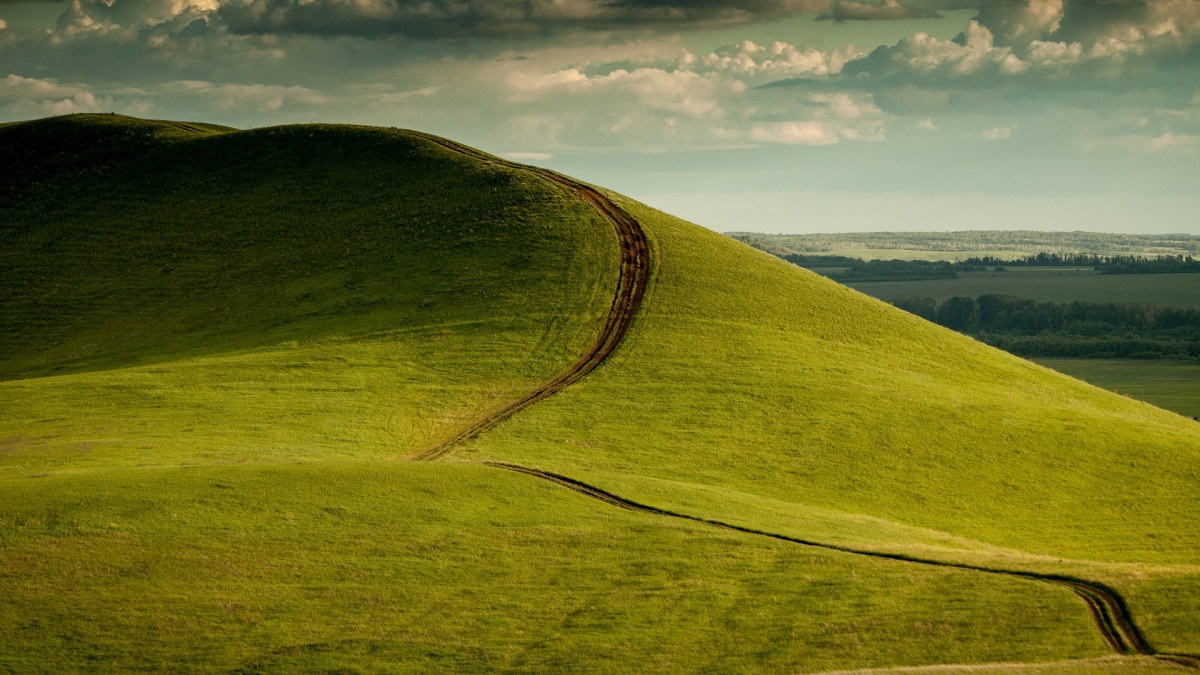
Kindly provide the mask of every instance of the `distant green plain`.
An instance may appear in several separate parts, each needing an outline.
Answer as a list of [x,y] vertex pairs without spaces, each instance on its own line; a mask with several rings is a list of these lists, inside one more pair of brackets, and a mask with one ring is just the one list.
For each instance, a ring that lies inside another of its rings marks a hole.
[[[0,345],[0,671],[387,672],[800,672],[934,664],[1061,663],[1079,672],[1135,672],[1163,665],[1113,658],[1081,599],[1060,586],[1012,577],[847,554],[613,507],[548,483],[477,463],[490,457],[555,469],[649,504],[820,542],[992,566],[1075,574],[1118,588],[1156,649],[1200,652],[1200,432],[1190,420],[1088,386],[918,319],[726,238],[614,195],[645,227],[655,253],[650,290],[627,338],[599,370],[432,464],[403,461],[567,367],[588,344],[611,302],[618,250],[611,226],[564,190],[523,171],[461,156],[400,131],[314,125],[211,134],[103,114],[36,123],[0,142],[0,156],[22,144],[47,181],[40,190],[8,190]],[[17,180],[34,174],[14,161],[0,163]]]
[[[865,294],[887,301],[911,297],[930,297],[940,301],[953,296],[975,297],[986,294],[1010,295],[1046,302],[1140,302],[1182,306],[1200,305],[1200,274],[1151,274],[1103,275],[1091,270],[1010,268],[1004,272],[959,273],[959,279],[886,282],[852,282],[847,285]],[[1032,359],[1041,364],[1108,390],[1135,398],[1186,416],[1200,416],[1200,364],[1184,361],[1047,358]],[[845,268],[828,268],[813,270],[824,274]]]
[[[307,126],[214,135],[110,116],[86,116],[74,124],[40,123],[34,150],[57,147],[70,132],[119,167],[89,183],[86,158],[64,171],[71,177],[60,189],[21,193],[1,223],[11,238],[0,268],[10,272],[0,313],[0,672],[129,671],[629,672],[793,672],[837,668],[1098,657],[1108,651],[1077,598],[1063,589],[1034,582],[839,554],[614,508],[526,476],[461,462],[433,465],[401,461],[566,367],[583,350],[611,301],[617,249],[612,227],[565,191],[523,172],[473,160],[396,131]],[[119,156],[123,146],[136,158],[141,138],[151,148],[150,163]]]
[[1091,270],[1059,269],[1038,269],[1024,270],[1010,268],[1004,272],[981,272],[959,273],[959,279],[885,282],[857,282],[846,284],[861,292],[886,301],[909,297],[930,297],[940,301],[955,296],[975,297],[986,294],[1008,295],[1041,301],[1068,302],[1076,300],[1101,303],[1110,302],[1156,303],[1175,306],[1192,306],[1200,304],[1200,274],[1151,274],[1103,275]]
[[1187,361],[1102,359],[1036,358],[1035,362],[1106,389],[1135,398],[1186,416],[1200,417],[1200,363]]

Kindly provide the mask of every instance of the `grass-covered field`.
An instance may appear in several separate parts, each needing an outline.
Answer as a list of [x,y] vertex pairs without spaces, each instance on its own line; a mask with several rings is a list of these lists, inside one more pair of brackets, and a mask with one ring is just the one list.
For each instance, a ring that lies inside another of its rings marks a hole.
[[1033,660],[1104,655],[1106,648],[1072,594],[1040,584],[833,553],[632,513],[508,472],[476,466],[365,462],[216,466],[51,477],[7,485],[3,515],[0,620],[9,629],[0,643],[0,670],[58,672],[75,668],[268,671],[350,669],[426,672],[538,671],[557,672],[765,671],[770,672],[955,662]]
[[[1171,500],[1152,507],[1147,493],[1190,495],[1192,469],[1184,460],[1200,450],[1191,421],[1088,387],[861,296],[793,266],[631,203],[630,210],[647,226],[660,256],[672,264],[660,266],[635,334],[621,354],[595,376],[480,440],[481,452],[564,468],[569,459],[590,470],[609,469],[689,483],[711,484],[789,501],[802,492],[803,503],[928,527],[1005,546],[1030,546],[1062,556],[1101,555],[1119,561],[1143,546],[1149,531],[1164,538],[1150,546],[1163,562],[1194,562],[1190,541],[1200,532],[1152,526],[1176,508]],[[1106,485],[1105,475],[1122,471],[1143,452],[1163,453],[1171,462],[1151,473],[1125,475],[1122,486]],[[1116,504],[1123,504],[1120,522],[1101,525]],[[1095,521],[1101,533],[1080,532],[1083,521]],[[1050,505],[1066,509],[1054,520],[1043,517]],[[1061,489],[1068,474],[1076,489]],[[1120,495],[1136,484],[1143,493]],[[1095,503],[1117,499],[1098,512]]]
[[[975,297],[986,294],[1008,295],[1046,302],[1145,303],[1190,307],[1200,305],[1200,274],[1150,274],[1104,275],[1088,270],[1011,268],[1005,272],[960,272],[958,280],[943,280],[849,283],[847,285],[863,293],[889,302],[912,297],[930,297],[940,301],[956,296]],[[1200,416],[1200,388],[1192,371],[1196,370],[1195,364],[1144,360],[1102,360],[1036,357],[1037,362],[1093,384],[1187,416]],[[839,271],[845,268],[831,268],[817,272]]]
[[[4,472],[38,472],[54,466],[149,464],[336,456],[403,456],[456,431],[465,419],[553,375],[575,359],[607,311],[615,275],[614,235],[605,221],[568,194],[518,171],[477,165],[437,146],[386,130],[292,127],[210,137],[143,122],[99,116],[87,118],[95,134],[134,132],[155,139],[146,157],[130,151],[127,169],[76,187],[72,198],[27,199],[7,213],[3,268],[12,272],[1,308],[0,371],[10,379],[0,390],[6,412],[0,424],[7,451]],[[37,147],[42,126],[55,127],[51,119],[20,138]],[[487,195],[487,199],[462,200],[454,194]]]
[[1200,364],[1189,361],[1155,361],[1110,359],[1079,359],[1037,358],[1036,362],[1103,388],[1144,401],[1189,417],[1200,417]]
[[1104,275],[1088,270],[1029,269],[1024,271],[1013,268],[1003,272],[961,272],[958,279],[887,282],[864,282],[847,284],[861,292],[886,301],[909,297],[930,297],[940,301],[955,296],[975,297],[986,294],[1007,295],[1044,301],[1067,302],[1077,300],[1089,302],[1142,302],[1181,306],[1194,306],[1200,304],[1200,274],[1150,274]]
[[[861,258],[951,260],[956,256],[991,255],[1004,259],[1012,259],[1040,252],[1052,252],[1064,254],[1129,255],[1193,255],[1200,250],[1200,236],[1185,234],[1124,234],[1075,231],[1055,232],[1020,230],[971,230],[952,232],[856,232],[809,234],[769,234],[745,232],[732,232],[728,235],[768,251],[848,255]],[[948,254],[953,257],[939,257]]]
[[[992,559],[996,564],[1054,568],[1047,558],[1115,563],[1091,572],[1131,589],[1128,563],[1154,575],[1195,570],[1200,523],[1185,515],[1200,497],[1195,479],[1200,440],[1194,422],[1073,381],[861,296],[777,259],[637,205],[628,206],[649,231],[662,264],[634,335],[617,358],[593,377],[479,440],[475,454],[547,467],[648,503],[755,526],[772,511],[775,530],[802,537],[819,517],[842,517],[842,534],[879,549]],[[859,529],[859,516],[870,516],[892,526],[926,528],[971,540],[973,544],[935,544],[905,535]],[[1200,647],[1200,621],[1175,617],[1155,635],[1175,649]],[[1164,600],[1150,580],[1146,597]],[[1010,550],[978,553],[986,545]]]
[[477,464],[482,457],[540,465],[659,507],[822,543],[988,566],[1072,574],[1117,588],[1156,649],[1200,652],[1200,433],[1195,423],[1005,355],[713,233],[614,196],[642,224],[654,247],[651,286],[629,336],[598,371],[433,464],[404,461],[563,370],[586,348],[609,310],[618,272],[613,226],[566,190],[529,173],[458,154],[401,131],[312,125],[240,132],[101,116],[78,116],[0,127],[0,234],[0,586],[0,670],[345,671],[805,672],[950,664],[1043,663],[1044,672],[1149,672],[1168,663],[1112,658],[1082,599],[1060,586],[1032,580],[855,555],[615,507],[528,476]]

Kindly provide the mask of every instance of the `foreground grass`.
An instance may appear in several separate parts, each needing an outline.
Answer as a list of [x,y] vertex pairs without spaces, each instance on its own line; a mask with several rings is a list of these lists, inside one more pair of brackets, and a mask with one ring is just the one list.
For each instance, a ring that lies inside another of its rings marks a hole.
[[[768,529],[768,519],[746,505],[758,498],[886,521],[901,529],[914,527],[1042,558],[1190,568],[1200,561],[1200,521],[1193,506],[1200,500],[1200,436],[1192,421],[1088,386],[931,325],[765,255],[631,203],[630,210],[649,227],[661,265],[633,335],[616,357],[583,383],[515,419],[465,450],[463,457],[486,456],[535,465],[622,490],[622,495],[665,508],[692,508],[703,502],[706,514]],[[1161,639],[1200,648],[1195,620],[1162,626]],[[882,528],[862,529],[846,518],[847,536],[888,548]],[[698,500],[689,484],[751,495],[746,500],[710,491]],[[904,534],[889,544],[899,550],[930,543]],[[622,480],[622,476],[659,479],[655,484]]]
[[1185,509],[1200,497],[1195,468],[1200,455],[1200,433],[1192,421],[1086,385],[918,319],[719,236],[630,204],[653,236],[661,264],[631,340],[593,377],[477,442],[478,453],[570,469],[603,470],[711,485],[924,527],[1029,552],[1119,562],[1200,563],[1200,520]]
[[1107,650],[1074,595],[1034,583],[858,558],[616,509],[527,477],[485,467],[381,463],[318,464],[127,471],[4,482],[0,508],[0,623],[9,628],[0,644],[0,669],[33,672],[167,667],[173,670],[342,670],[628,672],[635,663],[638,671],[796,672],[848,667],[989,661],[1035,661],[1101,655]]
[[924,673],[954,675],[974,673],[1020,673],[1024,675],[1050,675],[1058,673],[1071,673],[1075,675],[1102,675],[1110,673],[1159,673],[1170,672],[1179,673],[1188,671],[1179,666],[1149,657],[1107,657],[1098,659],[1077,660],[1048,663],[956,665],[947,665],[830,671],[823,675],[903,675],[907,673],[918,674]]
[[[484,456],[538,464],[606,486],[635,499],[786,534],[957,559],[1086,572],[1125,591],[1154,643],[1186,651],[1200,646],[1196,459],[1200,441],[1193,423],[1014,359],[716,235],[626,201],[654,241],[654,283],[629,338],[600,370],[432,467],[385,462],[427,447],[563,369],[583,351],[609,307],[617,267],[613,228],[556,187],[392,131],[311,125],[239,133],[97,117],[43,122],[0,146],[25,164],[9,177],[34,182],[3,195],[5,292],[0,303],[0,622],[0,669],[188,667],[198,670],[630,670],[811,671],[837,668],[1091,658],[1107,651],[1079,599],[1060,588],[1002,577],[837,554],[621,511],[533,479],[469,464]],[[59,133],[90,151],[38,154]]]
[[0,477],[140,467],[262,461],[405,457],[433,445],[452,434],[503,398],[515,396],[539,382],[538,370],[572,356],[537,341],[538,333],[486,321],[469,325],[395,331],[369,337],[322,340],[123,369],[0,382],[0,399],[6,412],[0,419]]

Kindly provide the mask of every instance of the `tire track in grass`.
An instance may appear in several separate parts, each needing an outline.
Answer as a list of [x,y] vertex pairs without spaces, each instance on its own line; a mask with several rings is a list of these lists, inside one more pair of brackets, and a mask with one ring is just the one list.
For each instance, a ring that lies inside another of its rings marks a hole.
[[1134,621],[1123,598],[1115,590],[1101,584],[1068,576],[1009,570],[927,559],[906,555],[856,549],[779,534],[645,505],[619,496],[603,489],[560,474],[506,462],[484,461],[485,465],[520,473],[545,480],[616,507],[656,515],[682,519],[742,533],[763,536],[800,545],[875,558],[1006,576],[1051,584],[1069,589],[1084,601],[1095,624],[1106,641],[1118,655],[1134,654],[1151,656],[1192,668],[1200,668],[1200,657],[1184,654],[1158,654],[1150,645]]
[[[650,267],[649,244],[639,223],[595,188],[547,169],[511,162],[443,138],[410,130],[412,135],[459,153],[493,164],[528,171],[571,190],[578,198],[593,206],[614,225],[620,244],[620,278],[612,307],[598,338],[584,355],[569,368],[516,401],[478,420],[448,440],[416,455],[411,459],[427,461],[445,456],[458,444],[474,439],[525,409],[549,397],[595,370],[619,345],[641,304],[649,281]],[[783,535],[657,508],[629,500],[602,489],[559,474],[509,463],[486,461],[485,465],[517,472],[548,481],[618,508],[692,521],[720,528],[828,550],[876,558],[1013,577],[1068,588],[1084,601],[1095,624],[1105,640],[1116,653],[1148,655],[1191,668],[1200,668],[1200,657],[1183,654],[1157,654],[1134,621],[1123,598],[1114,590],[1098,583],[1061,575],[1050,575],[918,558],[906,555],[860,550]]]
[[1182,654],[1161,654],[1156,657],[1182,666],[1194,669],[1200,669],[1200,655]]
[[617,347],[627,332],[643,300],[650,274],[650,257],[647,239],[639,223],[595,188],[547,169],[510,162],[436,136],[410,131],[410,134],[451,150],[489,163],[530,172],[549,181],[568,188],[576,197],[592,206],[614,226],[619,241],[620,255],[619,282],[609,314],[596,340],[580,358],[566,370],[531,391],[521,398],[479,419],[451,438],[412,457],[413,460],[433,460],[445,456],[461,443],[469,441],[490,430],[519,412],[553,395],[595,370]]
[[159,122],[179,129],[191,133],[203,135],[212,135],[213,132],[196,127],[186,123],[168,120],[155,120]]

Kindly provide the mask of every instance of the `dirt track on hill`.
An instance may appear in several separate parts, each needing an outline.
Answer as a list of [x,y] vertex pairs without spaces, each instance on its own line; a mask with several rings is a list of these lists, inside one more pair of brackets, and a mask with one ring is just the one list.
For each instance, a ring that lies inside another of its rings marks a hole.
[[212,135],[213,132],[202,129],[185,123],[167,120],[155,120],[161,123],[192,133],[203,135]]
[[720,528],[833,551],[903,562],[1007,576],[1052,584],[1067,588],[1084,600],[1096,625],[1104,638],[1117,654],[1149,655],[1187,667],[1200,668],[1200,657],[1182,654],[1159,654],[1151,647],[1134,621],[1122,597],[1114,590],[1097,583],[1061,575],[1051,575],[918,558],[906,555],[854,549],[825,543],[816,542],[652,507],[623,498],[605,490],[559,474],[510,463],[487,461],[486,465],[521,473],[545,480],[619,508],[692,521]]
[[620,271],[618,287],[608,316],[597,338],[584,355],[565,371],[513,402],[477,421],[453,437],[412,457],[416,460],[433,460],[446,455],[458,444],[472,440],[523,410],[547,398],[582,378],[597,368],[616,348],[628,330],[643,300],[650,274],[650,255],[648,243],[640,224],[598,190],[550,170],[507,161],[439,137],[417,132],[408,132],[446,148],[490,163],[531,172],[547,180],[568,188],[581,200],[591,205],[613,224],[619,240],[620,254]]
[[[610,312],[597,339],[583,356],[565,371],[514,402],[478,420],[453,437],[416,455],[411,459],[429,461],[445,456],[458,444],[474,439],[521,411],[549,397],[592,372],[615,350],[626,333],[643,300],[650,274],[649,244],[639,223],[596,189],[550,170],[507,161],[439,137],[417,132],[409,133],[451,150],[494,164],[529,171],[571,190],[577,197],[593,206],[614,225],[620,244],[620,279]],[[1186,654],[1159,654],[1151,647],[1134,621],[1123,598],[1114,590],[1097,583],[1071,577],[1001,569],[926,559],[904,555],[854,549],[792,537],[643,505],[574,479],[550,472],[509,463],[486,461],[486,465],[521,473],[545,480],[619,508],[692,521],[720,528],[833,551],[903,562],[1007,576],[1065,587],[1083,599],[1097,628],[1115,653],[1149,655],[1190,668],[1200,668],[1200,657]]]

